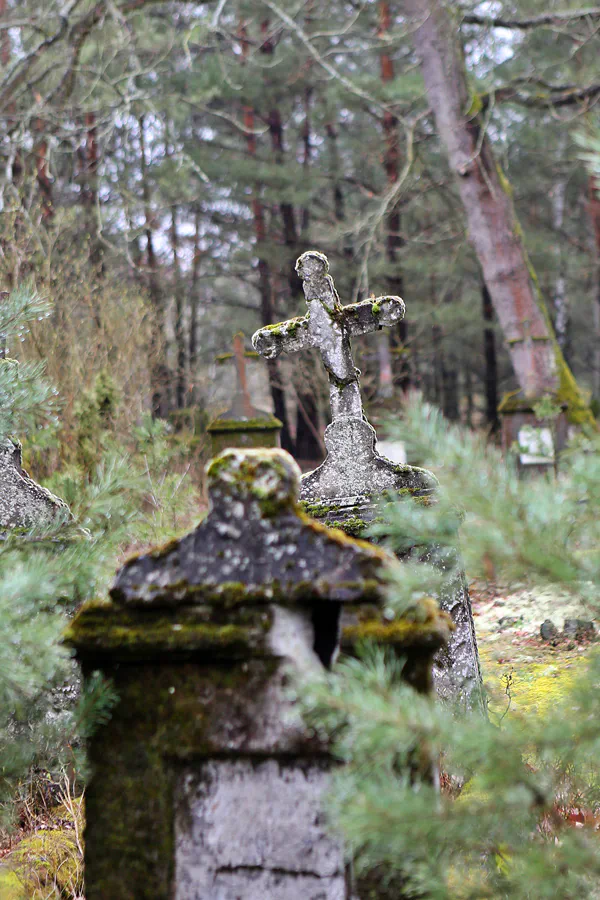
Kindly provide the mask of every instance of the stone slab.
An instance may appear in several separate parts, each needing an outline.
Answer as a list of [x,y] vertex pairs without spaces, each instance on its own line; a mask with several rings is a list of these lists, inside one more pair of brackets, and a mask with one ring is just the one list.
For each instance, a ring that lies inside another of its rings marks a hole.
[[283,762],[273,759],[261,762],[243,759],[238,761],[210,760],[198,769],[186,772],[180,780],[175,828],[176,860],[176,900],[263,900],[268,897],[283,900],[342,900],[347,896],[342,845],[327,830],[321,804],[331,781],[325,766],[298,761]]

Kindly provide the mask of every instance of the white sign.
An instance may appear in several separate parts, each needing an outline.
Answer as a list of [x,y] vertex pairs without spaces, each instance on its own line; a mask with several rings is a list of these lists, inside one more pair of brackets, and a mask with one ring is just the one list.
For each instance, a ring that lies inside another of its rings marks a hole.
[[530,425],[523,425],[519,431],[518,438],[520,457],[520,463],[525,466],[530,465],[552,465],[555,461],[555,452],[551,429],[546,427],[537,427]]

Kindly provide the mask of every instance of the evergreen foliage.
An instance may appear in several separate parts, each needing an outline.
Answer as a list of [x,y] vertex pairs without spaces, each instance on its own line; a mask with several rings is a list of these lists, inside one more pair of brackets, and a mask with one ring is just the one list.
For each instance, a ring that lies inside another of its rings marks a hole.
[[[82,403],[82,431],[91,442],[85,459],[56,472],[48,484],[70,504],[73,518],[35,529],[4,532],[0,537],[0,770],[0,802],[7,818],[13,817],[15,789],[28,791],[31,771],[57,773],[69,762],[80,780],[84,773],[83,744],[90,729],[107,715],[115,699],[109,685],[96,678],[80,694],[76,668],[59,639],[66,623],[81,601],[105,593],[116,569],[118,556],[126,546],[163,539],[181,527],[196,505],[196,495],[174,463],[182,451],[169,443],[165,424],[147,421],[137,429],[130,453],[110,428],[111,411],[118,399],[109,378],[97,378],[94,394]],[[60,407],[56,391],[45,379],[43,365],[23,366],[4,361],[0,362],[1,434],[17,437],[37,434],[49,423],[54,442],[58,438],[52,428]],[[25,288],[13,294],[0,310],[0,327],[17,335],[24,334],[30,319],[48,315],[49,306]]]
[[[401,682],[402,661],[366,646],[361,659],[344,660],[327,680],[309,685],[305,703],[311,722],[334,738],[334,751],[347,764],[338,771],[330,810],[356,858],[359,872],[379,886],[376,897],[421,896],[436,898],[594,898],[600,866],[600,847],[594,825],[600,807],[598,653],[593,653],[587,670],[566,697],[554,702],[543,717],[524,712],[483,720],[479,714],[461,716]],[[373,530],[394,548],[434,540],[450,550],[455,544],[457,511],[461,519],[461,546],[469,574],[489,574],[491,564],[499,577],[536,585],[553,584],[578,593],[596,610],[600,575],[598,505],[600,501],[600,442],[596,434],[580,438],[561,461],[560,476],[519,481],[515,467],[477,436],[451,426],[432,408],[415,400],[408,406],[405,421],[393,429],[417,446],[422,459],[438,473],[442,482],[439,504],[424,509],[407,499],[383,508],[388,525],[378,524]],[[416,596],[435,590],[435,585],[415,559],[408,579],[396,578],[389,588],[389,607],[406,615]],[[437,794],[417,752],[425,746],[441,754],[447,789]],[[572,820],[574,810],[587,810],[587,825],[575,828]]]

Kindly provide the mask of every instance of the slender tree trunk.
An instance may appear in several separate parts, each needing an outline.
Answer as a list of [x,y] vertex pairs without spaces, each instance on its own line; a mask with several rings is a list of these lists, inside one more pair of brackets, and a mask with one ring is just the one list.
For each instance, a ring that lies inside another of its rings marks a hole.
[[591,175],[588,182],[589,198],[589,210],[592,228],[592,248],[594,272],[593,283],[592,312],[592,318],[596,340],[595,345],[593,363],[593,391],[596,398],[600,398],[600,184],[597,178]]
[[485,368],[486,419],[488,424],[493,432],[497,431],[499,426],[498,413],[498,383],[495,335],[493,326],[494,312],[490,295],[487,286],[483,282],[482,287],[482,308],[484,324],[483,336]]
[[52,181],[49,173],[48,154],[48,142],[46,134],[46,123],[40,118],[36,118],[34,125],[34,130],[39,136],[35,141],[33,153],[34,155],[37,181],[40,189],[42,217],[46,222],[53,218],[54,212],[52,199]]
[[[390,295],[403,296],[403,280],[399,256],[403,243],[401,232],[401,219],[399,205],[395,204],[388,212],[385,227],[386,260],[388,264],[387,287]],[[394,328],[388,329],[385,333],[393,354],[393,384],[399,386],[404,393],[410,388],[410,372],[406,351],[408,332],[408,322],[404,318]],[[382,123],[385,148],[383,162],[389,189],[398,182],[399,175],[399,159],[400,153],[398,127],[398,118],[387,108],[384,113]],[[383,86],[388,85],[395,77],[393,59],[389,53],[383,51],[380,55],[380,75]],[[379,27],[378,36],[384,39],[389,31],[391,23],[390,3],[385,0],[379,0]],[[383,358],[387,355],[380,352],[385,368],[380,370],[380,383],[382,374],[387,374],[388,360]]]
[[467,359],[463,359],[464,371],[464,383],[466,404],[465,415],[465,423],[469,428],[473,428],[474,399],[473,390],[473,382],[472,373],[468,357]]
[[175,305],[175,321],[174,325],[176,352],[175,395],[176,407],[180,410],[184,408],[186,404],[186,349],[184,315],[185,306],[179,256],[179,237],[177,225],[177,207],[173,206],[171,212],[170,238],[173,261],[173,274]]
[[188,351],[191,391],[191,403],[195,404],[197,400],[197,386],[196,382],[198,367],[198,330],[199,286],[201,259],[200,240],[201,210],[197,208],[194,219],[194,244],[191,277],[190,310],[189,343]]
[[[260,195],[260,185],[254,183],[252,205],[258,262],[260,304],[262,326],[273,324],[275,320],[270,267],[263,255],[266,241],[266,231],[264,209]],[[281,447],[289,452],[294,451],[290,432],[285,401],[285,392],[281,381],[278,360],[267,360],[268,377],[275,415],[282,422]],[[256,157],[256,138],[254,133],[254,109],[250,106],[244,106],[244,124],[246,131],[247,150],[250,157]]]
[[470,239],[480,262],[486,284],[507,343],[510,358],[520,386],[526,396],[534,398],[556,390],[580,421],[593,422],[593,418],[556,342],[551,323],[525,250],[523,239],[514,211],[509,186],[495,159],[491,145],[483,130],[483,121],[477,110],[477,99],[469,91],[463,53],[457,24],[444,0],[405,0],[405,9],[413,19],[413,42],[419,57],[429,103],[434,113],[439,136],[447,151],[451,169],[458,179],[458,187],[468,223]]
[[[330,120],[326,125],[326,132],[328,140],[329,162],[330,177],[332,184],[334,219],[338,226],[343,226],[346,221],[345,199],[341,179],[341,162],[338,144],[338,133]],[[342,252],[345,259],[349,261],[353,259],[353,251],[349,234],[344,232],[342,239]]]
[[97,226],[99,154],[96,117],[94,113],[87,113],[85,117],[86,134],[84,173],[85,184],[84,191],[84,203],[87,213],[90,243],[90,261],[98,274],[103,274],[104,269],[103,260],[103,249],[97,233],[98,225]]
[[[295,378],[297,398],[295,454],[297,458],[305,460],[316,460],[322,458],[322,449],[318,439],[319,420],[318,409],[314,391],[305,389],[305,382],[309,380],[313,369],[312,360],[307,358],[299,364],[302,368],[299,378]],[[295,271],[295,261],[300,251],[296,217],[293,205],[287,200],[283,200],[278,204],[282,222],[283,240],[287,252],[283,254],[284,264],[284,275],[287,281],[292,299],[302,302],[303,296],[300,280]],[[267,118],[272,148],[277,165],[283,165],[285,160],[284,128],[281,113],[277,106],[273,104]],[[309,163],[310,143],[310,134],[305,120],[304,135],[305,156],[303,162],[305,170]],[[271,56],[274,52],[274,47],[271,40],[265,39],[261,46],[261,52]],[[262,24],[263,34],[268,34],[269,23],[266,19]]]
[[144,211],[144,230],[146,241],[146,258],[148,290],[153,309],[150,344],[150,370],[151,404],[152,412],[155,417],[166,418],[169,410],[168,395],[168,374],[164,359],[164,300],[153,239],[154,219],[152,210],[145,137],[145,125],[143,116],[139,121],[140,153],[140,165],[142,184],[142,195]]
[[555,325],[556,339],[564,355],[568,357],[568,340],[569,304],[566,292],[565,263],[565,256],[562,250],[562,240],[559,233],[563,225],[567,182],[563,178],[555,184],[552,196],[552,204],[555,251],[558,267],[558,272],[555,284],[554,299]]

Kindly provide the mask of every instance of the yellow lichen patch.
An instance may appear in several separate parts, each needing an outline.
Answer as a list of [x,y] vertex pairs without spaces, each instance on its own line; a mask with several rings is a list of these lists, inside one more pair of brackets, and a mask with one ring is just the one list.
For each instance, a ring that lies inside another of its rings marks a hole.
[[27,900],[27,896],[23,885],[19,880],[16,874],[9,870],[0,870],[0,897],[3,900]]
[[493,720],[506,712],[507,715],[544,715],[550,711],[568,695],[576,680],[585,670],[588,661],[585,655],[558,656],[547,661],[518,659],[513,662],[498,661],[490,648],[484,646],[479,649],[484,679],[490,702],[489,709]]

